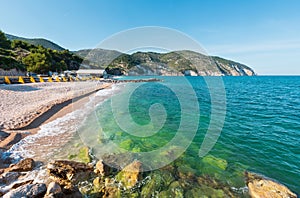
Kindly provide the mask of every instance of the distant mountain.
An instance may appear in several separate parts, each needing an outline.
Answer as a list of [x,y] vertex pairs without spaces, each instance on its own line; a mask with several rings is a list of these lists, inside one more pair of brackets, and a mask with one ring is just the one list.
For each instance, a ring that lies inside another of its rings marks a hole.
[[101,68],[106,68],[108,73],[118,75],[122,74],[129,75],[190,75],[213,76],[220,76],[224,75],[237,76],[249,76],[256,75],[254,71],[249,67],[243,64],[237,62],[214,56],[208,56],[192,51],[185,50],[181,51],[175,51],[167,53],[145,52],[137,52],[130,55],[116,51],[101,49],[88,49],[84,50],[80,50],[74,53],[84,58],[86,63]]
[[64,48],[53,42],[46,39],[40,38],[32,38],[34,39],[29,38],[25,38],[12,35],[8,34],[5,34],[6,38],[12,41],[13,40],[20,40],[25,41],[30,44],[37,46],[40,45],[44,47],[44,48],[48,48],[53,50],[57,50],[60,51],[65,50]]
[[111,60],[120,56],[122,53],[118,51],[112,50],[108,50],[97,48],[95,49],[84,49],[76,51],[74,53],[82,58],[84,58],[84,60],[83,64],[87,64],[96,67],[105,68],[106,66],[110,64]]

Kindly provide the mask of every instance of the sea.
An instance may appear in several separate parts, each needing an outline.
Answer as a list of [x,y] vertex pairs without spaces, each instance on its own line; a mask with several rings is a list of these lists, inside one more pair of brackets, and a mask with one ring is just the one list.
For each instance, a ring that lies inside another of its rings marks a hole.
[[[100,103],[93,103],[93,110],[83,118],[79,118],[84,121],[76,130],[82,142],[90,148],[95,156],[100,158],[108,154],[121,154],[132,157],[142,162],[145,172],[169,169],[177,173],[175,178],[188,180],[190,185],[199,186],[199,178],[209,178],[222,186],[227,186],[241,193],[245,190],[245,171],[256,173],[285,185],[291,190],[299,195],[300,189],[300,76],[247,76],[233,77],[229,76],[217,77],[188,77],[136,76],[120,78],[119,80],[125,79],[156,78],[160,81],[143,83],[120,83]],[[69,149],[63,149],[55,152],[65,152]],[[67,122],[63,118],[60,122]],[[19,149],[13,148],[11,152]],[[121,168],[124,164],[118,164]],[[163,189],[168,187],[159,187]]]

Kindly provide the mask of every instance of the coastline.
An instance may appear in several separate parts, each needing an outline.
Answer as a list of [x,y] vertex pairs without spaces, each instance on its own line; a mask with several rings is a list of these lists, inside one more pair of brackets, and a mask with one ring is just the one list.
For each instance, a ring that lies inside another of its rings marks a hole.
[[[79,107],[87,103],[89,99],[89,96],[92,96],[100,90],[107,89],[111,87],[112,83],[104,83],[98,84],[93,83],[87,85],[93,85],[94,87],[89,86],[85,89],[81,88],[78,91],[71,94],[64,94],[68,97],[64,97],[59,100],[55,100],[48,103],[41,107],[37,107],[36,109],[30,109],[31,112],[39,112],[39,113],[29,117],[31,118],[26,120],[21,120],[16,116],[12,122],[17,126],[23,126],[10,129],[1,128],[0,151],[1,156],[0,160],[1,164],[0,169],[8,167],[12,163],[11,160],[3,159],[2,154],[7,151],[28,136],[36,135],[41,128],[41,126],[45,125],[74,111],[75,106]],[[20,86],[11,86],[15,89],[23,89],[22,85]],[[2,116],[7,112],[2,111]],[[19,120],[22,124],[18,124]],[[74,90],[69,90],[70,93]],[[6,89],[12,87],[5,87]],[[20,115],[24,117],[27,115]],[[9,103],[13,105],[15,103]],[[3,106],[3,100],[2,103]]]

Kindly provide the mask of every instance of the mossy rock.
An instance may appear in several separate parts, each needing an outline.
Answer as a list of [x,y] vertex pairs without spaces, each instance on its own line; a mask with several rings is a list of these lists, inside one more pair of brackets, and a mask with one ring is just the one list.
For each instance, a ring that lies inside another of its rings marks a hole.
[[206,186],[202,186],[200,187],[194,188],[190,190],[189,190],[185,193],[185,197],[192,197],[207,198],[211,198],[209,197],[216,198],[221,198],[226,197],[225,193],[222,190],[218,189],[214,189],[210,187]]
[[155,193],[159,191],[162,187],[163,179],[159,172],[159,171],[152,173],[150,176],[151,179],[144,185],[141,192],[141,196],[147,198],[155,197]]
[[212,156],[213,155],[209,155],[205,156],[202,160],[202,161],[204,164],[208,164],[212,166],[220,168],[221,170],[225,170],[226,169],[228,164],[226,160]]
[[120,141],[119,147],[121,148],[129,151],[132,147],[134,143],[131,139],[127,139],[125,140],[121,142]]
[[89,154],[89,148],[85,146],[86,147],[83,147],[79,149],[78,158],[81,162],[88,163],[92,162],[91,161],[91,158]]
[[125,167],[125,168],[116,175],[115,179],[119,182],[121,182],[124,188],[126,189],[130,189],[136,185],[141,178],[141,173],[140,175],[141,169],[141,162],[137,161],[135,161],[133,162]]
[[184,196],[184,190],[180,184],[179,181],[175,181],[171,183],[167,191],[163,191],[159,194],[160,196],[158,197],[166,197],[179,198],[183,198]]

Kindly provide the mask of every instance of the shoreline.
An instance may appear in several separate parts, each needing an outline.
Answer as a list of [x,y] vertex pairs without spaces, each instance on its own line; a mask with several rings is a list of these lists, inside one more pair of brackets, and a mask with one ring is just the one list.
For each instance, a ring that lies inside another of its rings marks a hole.
[[36,135],[38,131],[41,130],[41,126],[45,125],[59,118],[61,118],[75,110],[74,109],[74,106],[80,107],[89,101],[89,96],[93,96],[100,90],[107,89],[111,87],[113,83],[101,83],[103,84],[98,84],[97,88],[91,91],[84,93],[79,93],[72,98],[68,98],[59,103],[55,102],[53,105],[43,109],[44,111],[40,113],[36,116],[31,119],[30,121],[25,123],[22,127],[15,129],[2,129],[0,130],[2,134],[0,144],[0,165],[1,163],[0,169],[6,168],[12,163],[12,159],[6,159],[1,154],[7,151],[19,142],[28,136]]

